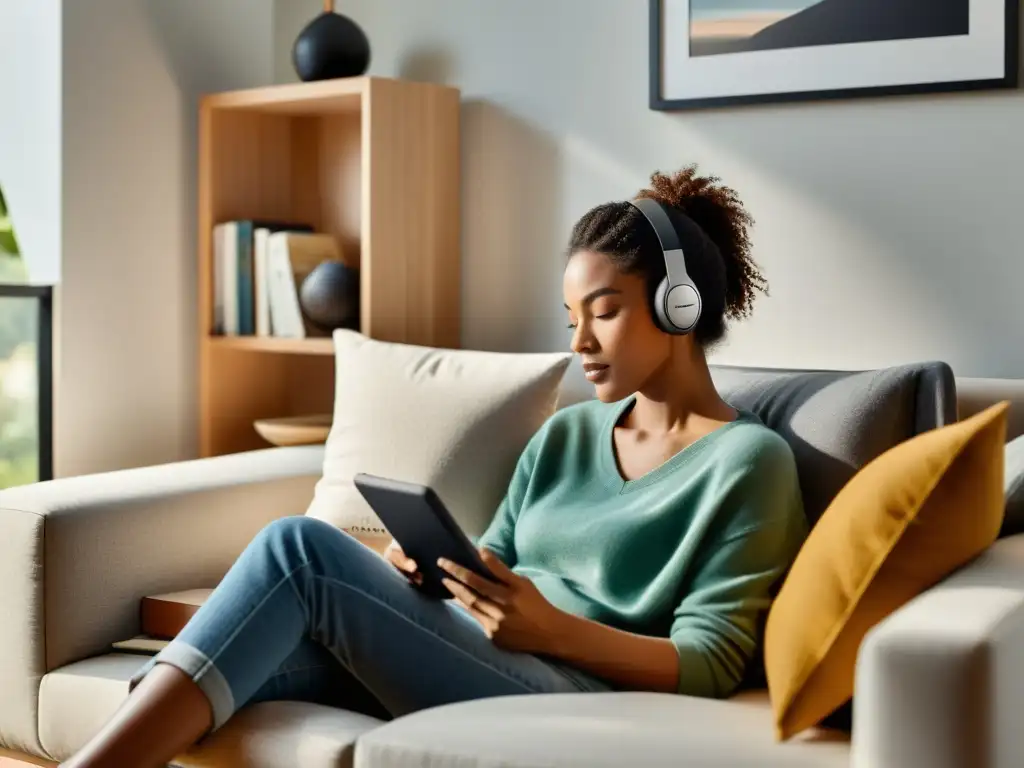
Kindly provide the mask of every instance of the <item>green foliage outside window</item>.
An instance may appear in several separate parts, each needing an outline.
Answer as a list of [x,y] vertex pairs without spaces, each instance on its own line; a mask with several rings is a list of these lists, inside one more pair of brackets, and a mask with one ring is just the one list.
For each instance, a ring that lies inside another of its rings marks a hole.
[[12,223],[7,208],[2,188],[0,188],[0,253],[7,255],[19,256],[19,250]]
[[[37,391],[26,392],[17,379],[24,380],[25,372],[36,368],[37,304],[35,300],[22,298],[0,297],[0,489],[33,482],[38,478],[38,452]],[[28,276],[3,193],[0,188],[0,284],[21,284],[27,281]]]

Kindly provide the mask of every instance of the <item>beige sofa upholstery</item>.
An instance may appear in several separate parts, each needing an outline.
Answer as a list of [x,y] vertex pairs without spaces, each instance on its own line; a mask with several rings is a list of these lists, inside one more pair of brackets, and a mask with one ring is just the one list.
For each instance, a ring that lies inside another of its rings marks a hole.
[[46,673],[110,650],[111,643],[137,634],[140,597],[201,584],[216,584],[258,529],[275,518],[304,512],[320,472],[322,449],[305,447],[278,449],[73,478],[3,491],[0,507],[0,746],[41,756],[64,757],[59,744],[71,745],[69,739],[47,744],[41,738],[56,731],[40,708],[40,682]]
[[727,701],[640,692],[511,697],[445,706],[410,715],[376,729],[359,740],[355,767],[421,768],[496,768],[507,766],[577,766],[581,768],[621,768],[625,766],[661,766],[679,768],[694,766],[781,768],[844,768],[849,766],[849,744],[844,734],[817,729],[786,745],[774,744],[770,705],[765,691],[746,691]]
[[985,554],[875,627],[862,644],[858,659],[854,719],[856,723],[854,750],[856,768],[883,766],[925,766],[929,768],[996,767],[1024,766],[1024,730],[1019,719],[1024,709],[1024,533],[999,540]]
[[[530,766],[549,765],[824,766],[887,768],[1016,768],[1024,764],[1024,731],[1015,723],[1024,686],[1024,535],[1001,540],[985,555],[876,626],[860,649],[854,711],[856,726],[852,743],[841,732],[818,729],[782,746],[774,742],[766,692],[748,691],[727,702],[657,694],[622,693],[565,697],[520,697],[452,705],[385,723],[344,711],[291,702],[270,702],[242,710],[223,730],[177,762],[182,766],[237,766],[325,768],[339,766]],[[216,583],[256,531],[274,518],[305,511],[319,475],[322,452],[319,448],[278,449],[65,480],[0,492],[0,746],[60,761],[75,751],[126,696],[129,676],[145,658],[109,652],[110,644],[138,632],[138,601],[143,595]],[[1014,415],[1024,409],[1024,382],[960,380],[957,384],[966,413],[1003,398],[1014,400]],[[1011,437],[1024,429],[1019,420],[1012,420]]]

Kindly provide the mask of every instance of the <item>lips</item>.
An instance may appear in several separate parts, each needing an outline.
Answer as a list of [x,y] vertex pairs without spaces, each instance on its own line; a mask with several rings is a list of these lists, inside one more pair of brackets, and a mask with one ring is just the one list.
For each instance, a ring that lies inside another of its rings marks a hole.
[[607,377],[609,369],[609,365],[590,362],[583,365],[584,374],[587,380],[593,382],[599,382]]

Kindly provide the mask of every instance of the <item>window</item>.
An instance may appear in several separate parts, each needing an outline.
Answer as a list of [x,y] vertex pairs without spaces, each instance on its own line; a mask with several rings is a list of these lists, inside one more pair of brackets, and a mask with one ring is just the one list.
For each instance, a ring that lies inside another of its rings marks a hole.
[[52,478],[52,328],[52,293],[48,287],[0,283],[0,489]]
[[52,291],[50,287],[25,284],[28,277],[0,192],[0,489],[52,478]]

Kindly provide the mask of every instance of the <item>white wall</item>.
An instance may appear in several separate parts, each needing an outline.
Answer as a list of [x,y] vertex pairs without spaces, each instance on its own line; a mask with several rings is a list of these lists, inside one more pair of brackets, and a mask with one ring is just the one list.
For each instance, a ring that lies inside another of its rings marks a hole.
[[27,2],[0,0],[0,181],[15,225],[21,251],[32,283],[53,284],[59,277],[61,248],[61,164],[60,141],[61,89],[61,0],[34,0]]
[[[72,0],[63,4],[63,258],[57,355],[55,469],[62,476],[190,458],[196,454],[196,104],[201,92],[271,84],[273,77],[273,0]],[[39,1],[0,4],[28,6]]]
[[[944,359],[962,375],[1024,377],[1024,321],[1019,294],[1024,283],[1024,143],[1024,92],[897,98],[667,114],[648,110],[647,3],[639,0],[347,0],[338,7],[365,27],[373,47],[372,74],[444,81],[464,90],[464,345],[483,348],[553,349],[569,343],[561,306],[562,249],[573,221],[593,204],[632,195],[655,169],[671,170],[694,161],[738,190],[756,219],[755,250],[772,290],[716,357],[718,362],[783,366],[870,367],[923,359]],[[276,79],[291,82],[290,46],[299,29],[322,8],[319,0],[276,0]]]

